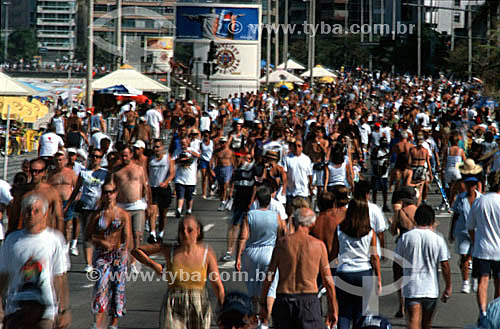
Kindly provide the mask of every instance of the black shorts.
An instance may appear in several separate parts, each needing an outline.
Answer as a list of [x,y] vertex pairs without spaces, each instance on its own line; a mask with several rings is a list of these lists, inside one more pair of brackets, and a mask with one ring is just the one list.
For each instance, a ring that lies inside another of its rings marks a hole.
[[152,203],[157,205],[160,209],[166,209],[170,206],[171,200],[171,190],[170,186],[165,187],[167,188],[157,187],[151,187],[152,197]]
[[278,294],[272,312],[274,327],[276,329],[322,329],[326,327],[322,317],[320,301],[317,297],[317,294]]
[[472,276],[474,278],[479,278],[486,275],[491,276],[494,278],[500,278],[500,261],[488,260],[476,258],[473,258],[472,267],[473,265]]
[[177,183],[175,185],[177,198],[178,200],[183,199],[187,201],[191,201],[193,198],[193,193],[195,189],[195,185],[184,185]]

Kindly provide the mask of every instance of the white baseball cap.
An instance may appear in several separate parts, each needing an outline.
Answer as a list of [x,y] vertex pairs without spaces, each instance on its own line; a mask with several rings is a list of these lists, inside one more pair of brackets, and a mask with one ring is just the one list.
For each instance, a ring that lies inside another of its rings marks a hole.
[[145,149],[146,148],[145,143],[141,140],[137,140],[133,145],[134,148],[141,148]]

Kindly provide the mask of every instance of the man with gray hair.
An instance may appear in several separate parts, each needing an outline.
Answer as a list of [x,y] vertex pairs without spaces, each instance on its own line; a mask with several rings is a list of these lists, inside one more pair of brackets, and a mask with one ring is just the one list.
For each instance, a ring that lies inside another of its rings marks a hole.
[[66,276],[69,266],[69,262],[65,249],[65,240],[61,233],[48,227],[49,207],[49,200],[39,191],[26,196],[21,203],[21,211],[24,221],[25,230],[19,230],[10,234],[5,241],[0,251],[0,293],[6,298],[4,323],[6,328],[36,328],[40,329],[65,328],[69,326],[71,321],[68,284]]
[[[318,289],[316,278],[320,272],[323,284],[327,291],[329,311],[327,321],[331,327],[337,323],[338,309],[333,278],[331,274],[326,247],[322,241],[308,235],[316,220],[316,214],[309,208],[298,208],[294,214],[294,221],[296,229],[294,233],[286,236],[277,242],[273,252],[267,275],[263,285],[260,304],[265,304],[270,286],[278,269],[280,273],[287,273],[286,277],[281,275],[277,289],[277,296],[273,310],[273,321],[275,329],[296,328],[311,329],[324,328],[325,324],[322,319],[320,303],[317,297]],[[261,310],[262,319],[268,319],[267,307],[263,306]]]

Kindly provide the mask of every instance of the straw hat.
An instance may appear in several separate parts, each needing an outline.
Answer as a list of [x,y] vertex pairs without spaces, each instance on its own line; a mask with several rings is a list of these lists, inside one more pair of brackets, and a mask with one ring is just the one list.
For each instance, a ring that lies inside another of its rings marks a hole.
[[265,153],[265,157],[272,160],[279,161],[279,156],[278,152],[269,150]]
[[467,158],[464,163],[458,165],[459,172],[463,175],[473,175],[481,173],[483,170],[482,166],[476,164],[474,160],[470,158]]

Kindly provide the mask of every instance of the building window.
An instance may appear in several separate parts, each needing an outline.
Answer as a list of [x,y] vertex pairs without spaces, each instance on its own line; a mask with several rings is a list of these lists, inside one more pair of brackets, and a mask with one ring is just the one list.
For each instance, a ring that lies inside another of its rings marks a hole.
[[454,3],[455,7],[460,7],[461,3],[460,2],[462,1],[458,0],[455,0]]
[[454,22],[456,23],[460,23],[461,19],[461,17],[460,13],[455,13],[454,16]]

